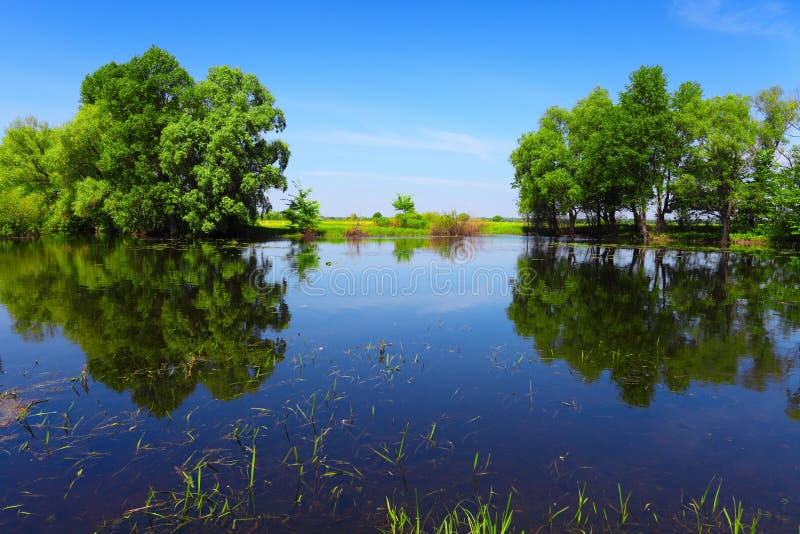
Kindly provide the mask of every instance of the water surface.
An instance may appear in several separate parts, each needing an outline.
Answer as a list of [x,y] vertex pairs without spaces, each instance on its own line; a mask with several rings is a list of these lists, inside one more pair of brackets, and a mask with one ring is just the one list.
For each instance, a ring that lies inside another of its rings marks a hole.
[[630,497],[631,529],[697,529],[688,504],[711,484],[726,505],[742,499],[747,519],[762,509],[762,529],[796,531],[800,518],[800,379],[797,372],[800,319],[800,260],[797,256],[622,248],[505,237],[462,241],[417,239],[335,243],[181,243],[142,241],[46,241],[0,242],[0,404],[17,417],[0,418],[0,521],[3,530],[50,531],[128,530],[133,527],[171,528],[182,523],[207,530],[236,528],[371,530],[384,524],[386,501],[419,509],[432,521],[460,502],[491,502],[501,508],[511,493],[515,524],[529,531],[548,524],[554,510],[571,507],[553,521],[552,530],[574,529],[579,487],[595,506],[588,523],[598,529],[619,528],[618,484]]

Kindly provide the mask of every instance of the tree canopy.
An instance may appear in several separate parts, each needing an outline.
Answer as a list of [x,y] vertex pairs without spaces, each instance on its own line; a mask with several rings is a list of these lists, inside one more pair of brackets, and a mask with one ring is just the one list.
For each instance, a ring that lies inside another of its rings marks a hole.
[[588,222],[600,230],[616,230],[616,213],[628,211],[644,242],[649,239],[648,215],[654,213],[657,233],[666,230],[668,217],[683,222],[708,217],[721,223],[721,243],[727,244],[731,231],[756,231],[775,237],[800,237],[800,216],[796,192],[798,149],[789,141],[800,124],[800,106],[777,86],[760,92],[754,97],[730,94],[705,98],[700,84],[688,81],[669,93],[667,77],[660,66],[643,66],[633,72],[615,104],[606,90],[598,87],[569,110],[552,106],[543,113],[536,130],[522,135],[510,158],[516,172],[512,185],[518,192],[518,210],[533,224],[549,223],[551,233],[560,234],[559,220],[568,216],[570,234],[574,233],[575,218],[582,212]]
[[286,128],[283,112],[274,106],[275,99],[254,75],[229,66],[212,67],[204,80],[196,82],[171,54],[154,46],[123,64],[111,62],[85,77],[81,87],[81,105],[72,121],[54,129],[32,118],[10,124],[0,147],[0,206],[15,205],[15,211],[4,211],[0,218],[0,234],[36,233],[40,231],[87,230],[127,233],[208,235],[223,233],[235,225],[246,223],[271,207],[266,193],[272,188],[286,190],[287,180],[284,174],[290,153],[287,143],[268,137]]

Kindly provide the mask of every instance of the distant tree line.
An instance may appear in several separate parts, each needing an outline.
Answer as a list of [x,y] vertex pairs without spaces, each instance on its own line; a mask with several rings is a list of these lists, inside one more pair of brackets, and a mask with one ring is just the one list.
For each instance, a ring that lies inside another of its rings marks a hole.
[[287,189],[284,173],[290,154],[287,144],[266,135],[284,130],[285,120],[282,111],[274,106],[274,98],[255,76],[228,66],[212,67],[204,80],[196,82],[172,55],[154,46],[125,64],[109,63],[83,79],[79,111],[69,123],[55,129],[33,118],[15,121],[7,130],[0,146],[0,234],[32,234],[48,231],[210,235],[228,231],[232,226],[250,221],[270,207],[266,193],[269,188]]
[[785,97],[782,88],[774,87],[759,92],[755,97],[729,94],[706,99],[698,82],[684,82],[671,94],[661,66],[643,66],[630,75],[629,82],[614,103],[607,90],[597,87],[570,110],[554,106],[544,111],[537,130],[522,135],[510,157],[516,173],[512,186],[517,189],[519,213],[536,226],[548,225],[551,233],[574,233],[576,221],[581,214],[598,231],[616,231],[618,213],[629,211],[644,242],[649,240],[648,213],[654,214],[656,233],[665,231],[670,218],[684,223],[703,216],[720,222],[722,244],[728,244],[731,231],[757,232],[779,239],[800,237],[800,149],[789,141],[797,131],[800,112],[797,100]]

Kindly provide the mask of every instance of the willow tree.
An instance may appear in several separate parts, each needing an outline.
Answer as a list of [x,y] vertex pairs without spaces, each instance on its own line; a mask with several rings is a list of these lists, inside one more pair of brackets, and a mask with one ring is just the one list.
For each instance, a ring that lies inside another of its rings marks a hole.
[[674,145],[674,132],[670,107],[670,95],[667,89],[667,81],[661,66],[643,67],[631,74],[625,90],[620,95],[616,128],[618,151],[616,160],[622,172],[620,179],[624,181],[625,199],[633,214],[634,220],[645,243],[649,240],[647,225],[647,211],[655,189],[663,183],[663,176],[668,163],[669,147]]
[[224,66],[211,68],[206,79],[198,83],[188,94],[187,111],[164,129],[159,149],[161,171],[182,184],[177,199],[182,219],[192,233],[208,234],[227,230],[232,225],[253,220],[261,208],[268,208],[266,192],[271,188],[286,189],[285,171],[290,155],[288,145],[277,139],[268,139],[267,134],[284,130],[285,119],[282,111],[274,106],[274,98],[256,76],[235,68]]
[[520,138],[518,147],[511,155],[511,161],[515,168],[515,178],[513,186],[520,190],[519,203],[521,212],[531,214],[548,220],[551,231],[555,234],[560,234],[559,217],[566,214],[569,218],[569,233],[573,234],[578,207],[581,199],[581,189],[575,178],[573,161],[568,144],[568,130],[569,112],[562,108],[550,107],[540,119],[538,130],[524,135]]
[[47,206],[54,202],[58,194],[58,189],[53,181],[52,172],[48,160],[48,153],[55,142],[56,134],[47,124],[30,117],[14,121],[7,130],[0,145],[0,234],[23,234],[34,233],[42,226],[47,214]]
[[715,97],[704,101],[702,113],[703,121],[693,171],[682,178],[681,188],[693,210],[718,217],[722,225],[721,243],[724,247],[730,242],[731,221],[746,185],[751,176],[754,160],[757,153],[756,144],[758,124],[751,116],[751,97],[730,94],[720,97]]
[[193,87],[194,81],[171,54],[154,46],[141,55],[121,64],[112,61],[86,77],[81,88],[81,100],[83,105],[95,105],[111,118],[104,130],[98,158],[98,167],[103,170],[108,182],[109,195],[103,201],[103,209],[112,220],[115,228],[123,232],[150,232],[161,233],[178,230],[175,218],[178,209],[178,197],[182,184],[180,178],[163,173],[160,162],[159,149],[162,130],[183,115],[184,95]]
[[575,178],[581,189],[581,207],[585,212],[594,216],[599,229],[601,220],[605,220],[613,230],[616,226],[616,213],[622,203],[622,189],[616,178],[617,174],[613,166],[613,160],[615,148],[612,135],[615,107],[606,89],[596,87],[586,98],[579,100],[570,112],[568,140],[574,168]]

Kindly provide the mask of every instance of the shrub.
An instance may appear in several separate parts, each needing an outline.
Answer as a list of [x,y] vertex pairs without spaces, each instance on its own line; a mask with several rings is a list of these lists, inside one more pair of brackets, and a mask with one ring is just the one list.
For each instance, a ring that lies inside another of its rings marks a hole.
[[454,210],[450,213],[445,213],[440,215],[431,225],[431,235],[438,236],[473,236],[479,233],[482,226],[482,222],[476,219],[471,218],[468,214],[457,214]]
[[492,223],[493,222],[501,222],[504,220],[502,215],[496,215],[491,218]]
[[382,227],[386,227],[390,226],[391,222],[392,221],[388,218],[381,216],[376,218],[375,217],[374,221],[376,225]]
[[361,229],[359,221],[354,226],[345,231],[345,235],[346,239],[361,239],[369,236],[367,233]]
[[289,221],[292,228],[306,235],[315,232],[320,223],[319,208],[319,202],[310,199],[309,196],[312,190],[310,188],[305,190],[300,187],[299,183],[294,183],[297,190],[297,194],[290,197],[290,202],[284,213]]
[[280,211],[272,211],[265,213],[262,217],[262,219],[267,220],[281,220],[285,219],[285,215]]
[[372,215],[372,219],[379,219],[384,218],[381,212],[377,211]]
[[395,218],[395,222],[396,226],[404,228],[419,229],[425,228],[429,223],[420,215],[414,212],[399,213]]

